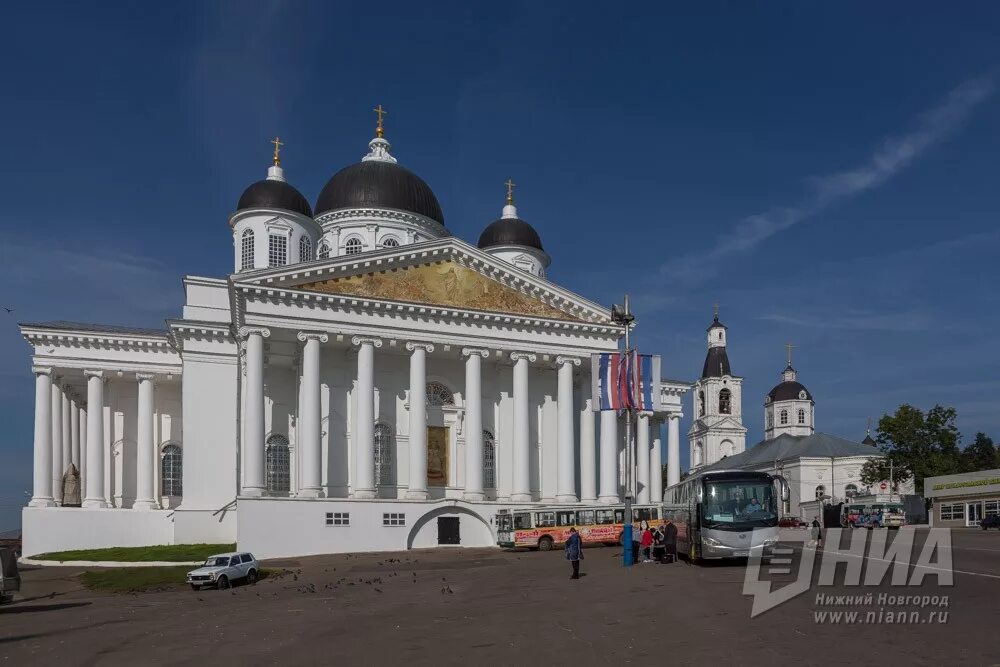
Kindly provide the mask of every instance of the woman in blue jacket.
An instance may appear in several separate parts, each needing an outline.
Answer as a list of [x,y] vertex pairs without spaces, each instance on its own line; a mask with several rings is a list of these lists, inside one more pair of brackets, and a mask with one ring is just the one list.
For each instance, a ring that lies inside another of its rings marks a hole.
[[573,572],[570,579],[579,579],[579,561],[583,559],[582,547],[582,539],[574,527],[572,527],[568,538],[565,545],[565,556],[567,560],[571,561]]

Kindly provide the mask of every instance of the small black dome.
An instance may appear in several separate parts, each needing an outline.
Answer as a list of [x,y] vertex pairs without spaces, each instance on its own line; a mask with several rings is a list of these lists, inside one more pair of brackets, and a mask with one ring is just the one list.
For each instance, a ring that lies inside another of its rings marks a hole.
[[868,445],[873,446],[873,447],[877,446],[877,442],[871,437],[870,433],[867,433],[861,444]]
[[286,182],[278,180],[263,180],[252,184],[244,191],[237,204],[237,211],[255,208],[266,208],[286,210],[304,215],[311,218],[312,210],[307,199],[295,188]]
[[316,216],[334,210],[360,208],[384,208],[400,210],[418,214],[444,224],[444,217],[437,199],[428,185],[417,175],[395,163],[377,160],[368,160],[346,167],[335,174],[323,188],[316,202]]
[[708,351],[703,368],[702,378],[715,377],[721,377],[725,375],[732,375],[727,352],[725,347],[711,347]]
[[534,228],[527,222],[519,218],[502,218],[495,221],[486,227],[479,238],[478,246],[481,250],[490,247],[509,245],[516,245],[534,248],[544,252],[540,237]]
[[716,314],[712,323],[706,331],[710,331],[713,329],[718,328],[727,329],[727,327],[719,321],[718,315]]
[[[772,389],[768,395],[771,402],[790,400],[813,400],[811,395],[805,387],[800,383],[796,381],[783,381]],[[800,396],[800,392],[804,392],[804,399]]]

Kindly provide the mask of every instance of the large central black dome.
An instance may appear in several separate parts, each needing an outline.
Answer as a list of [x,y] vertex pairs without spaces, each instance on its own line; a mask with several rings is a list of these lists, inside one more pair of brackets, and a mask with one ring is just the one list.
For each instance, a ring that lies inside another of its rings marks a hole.
[[420,177],[403,167],[391,162],[375,160],[368,160],[346,167],[335,174],[323,188],[317,200],[315,210],[317,217],[325,212],[344,209],[383,208],[400,210],[418,214],[444,224],[444,217],[437,199],[431,189]]

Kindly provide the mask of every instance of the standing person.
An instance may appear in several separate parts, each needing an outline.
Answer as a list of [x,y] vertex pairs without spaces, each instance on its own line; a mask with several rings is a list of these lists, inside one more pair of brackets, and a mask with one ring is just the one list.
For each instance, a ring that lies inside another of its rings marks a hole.
[[664,562],[664,531],[665,525],[659,525],[653,534],[653,552],[652,557],[655,562],[662,563]]
[[677,535],[677,527],[672,521],[668,519],[663,529],[664,533],[664,543],[665,559],[672,563],[676,561],[677,557],[677,549],[676,545]]
[[567,560],[571,561],[573,572],[570,579],[579,579],[579,563],[584,557],[582,551],[583,550],[582,539],[577,531],[575,527],[571,527],[569,537],[566,542],[565,547],[565,556]]
[[821,525],[818,520],[818,516],[814,516],[811,526],[812,537],[816,544],[816,548],[822,548],[822,536]]
[[641,539],[641,543],[643,554],[643,562],[646,563],[651,562],[651,548],[653,544],[653,534],[647,522],[643,531]]
[[639,557],[641,546],[642,526],[641,522],[637,525],[633,524],[632,537],[632,563],[634,564],[639,562]]

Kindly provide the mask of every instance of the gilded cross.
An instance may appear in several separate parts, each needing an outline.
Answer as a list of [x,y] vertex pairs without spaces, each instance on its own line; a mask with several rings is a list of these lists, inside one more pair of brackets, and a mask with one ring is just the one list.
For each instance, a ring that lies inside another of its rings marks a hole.
[[275,166],[280,166],[280,148],[284,145],[277,136],[269,142],[275,145],[274,146],[273,162]]
[[792,365],[792,354],[793,344],[787,342],[786,346],[787,352],[787,363],[789,367]]
[[516,184],[515,184],[509,177],[505,184],[507,188],[507,197],[506,202],[509,206],[513,204],[513,191]]
[[383,120],[385,115],[387,115],[387,111],[380,104],[372,110],[375,111],[377,115],[377,121],[376,134],[378,138],[382,138],[384,135],[384,129]]
[[716,301],[713,305],[714,311],[714,315],[715,319],[718,319],[720,310],[720,304]]

